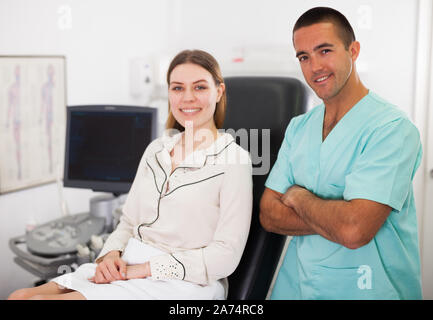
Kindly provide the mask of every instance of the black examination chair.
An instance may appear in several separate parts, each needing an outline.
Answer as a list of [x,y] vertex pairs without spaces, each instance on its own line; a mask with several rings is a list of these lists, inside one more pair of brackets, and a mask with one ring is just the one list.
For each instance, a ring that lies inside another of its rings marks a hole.
[[[298,79],[285,77],[225,77],[227,97],[227,108],[224,129],[232,129],[236,132],[244,127],[249,133],[253,130],[258,131],[258,153],[251,150],[251,138],[248,148],[250,152],[255,170],[264,164],[256,162],[266,156],[262,154],[262,129],[270,129],[270,147],[269,170],[271,169],[277,157],[279,149],[284,137],[285,130],[292,117],[305,113],[308,99],[308,92],[305,86]],[[261,227],[259,219],[260,199],[264,190],[264,184],[269,172],[258,172],[261,174],[253,176],[253,213],[251,227],[245,251],[239,265],[235,271],[229,278],[229,286],[228,299],[241,300],[265,300],[287,237],[267,232]],[[238,136],[237,142],[242,146],[241,140]]]

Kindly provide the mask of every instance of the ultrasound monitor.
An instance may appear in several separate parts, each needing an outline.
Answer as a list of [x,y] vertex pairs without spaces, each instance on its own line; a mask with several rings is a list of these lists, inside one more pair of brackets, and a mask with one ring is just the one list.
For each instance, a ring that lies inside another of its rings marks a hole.
[[86,188],[95,191],[109,192],[117,195],[128,193],[136,173],[140,160],[147,145],[157,137],[157,117],[156,108],[131,106],[107,105],[84,105],[82,106],[68,106],[67,111],[67,126],[65,150],[64,187]]

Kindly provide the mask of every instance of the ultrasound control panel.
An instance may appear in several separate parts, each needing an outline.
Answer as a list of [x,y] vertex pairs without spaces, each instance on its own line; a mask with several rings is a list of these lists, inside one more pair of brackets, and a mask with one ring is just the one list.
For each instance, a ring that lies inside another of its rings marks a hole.
[[39,226],[26,234],[26,241],[28,251],[34,254],[44,256],[55,256],[63,254],[76,252],[76,248],[77,244],[85,244],[89,241],[91,236],[101,234],[104,230],[105,218],[101,217],[94,217],[86,213],[82,213],[61,218]]

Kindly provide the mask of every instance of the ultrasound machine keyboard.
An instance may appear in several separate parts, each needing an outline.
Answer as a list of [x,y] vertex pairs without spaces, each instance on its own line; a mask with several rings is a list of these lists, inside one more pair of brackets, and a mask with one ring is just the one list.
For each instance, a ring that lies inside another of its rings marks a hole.
[[105,218],[99,217],[91,217],[88,212],[65,217],[49,222],[38,227],[26,234],[26,241],[28,251],[34,254],[44,256],[54,256],[69,253],[76,252],[77,248],[77,244],[85,244],[89,241],[91,236],[100,234],[103,232],[105,223]]

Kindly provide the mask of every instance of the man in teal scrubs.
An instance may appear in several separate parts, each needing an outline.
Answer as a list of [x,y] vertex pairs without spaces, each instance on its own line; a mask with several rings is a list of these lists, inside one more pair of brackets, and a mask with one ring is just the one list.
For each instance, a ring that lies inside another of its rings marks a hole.
[[260,221],[267,231],[294,236],[289,245],[270,299],[421,299],[420,264],[417,223],[412,181],[422,157],[422,149],[418,130],[401,110],[384,100],[363,85],[357,73],[355,63],[360,51],[360,46],[347,19],[338,11],[323,7],[310,9],[298,19],[293,32],[293,42],[306,82],[324,102],[308,112],[291,120],[275,164],[269,175],[261,202]]

